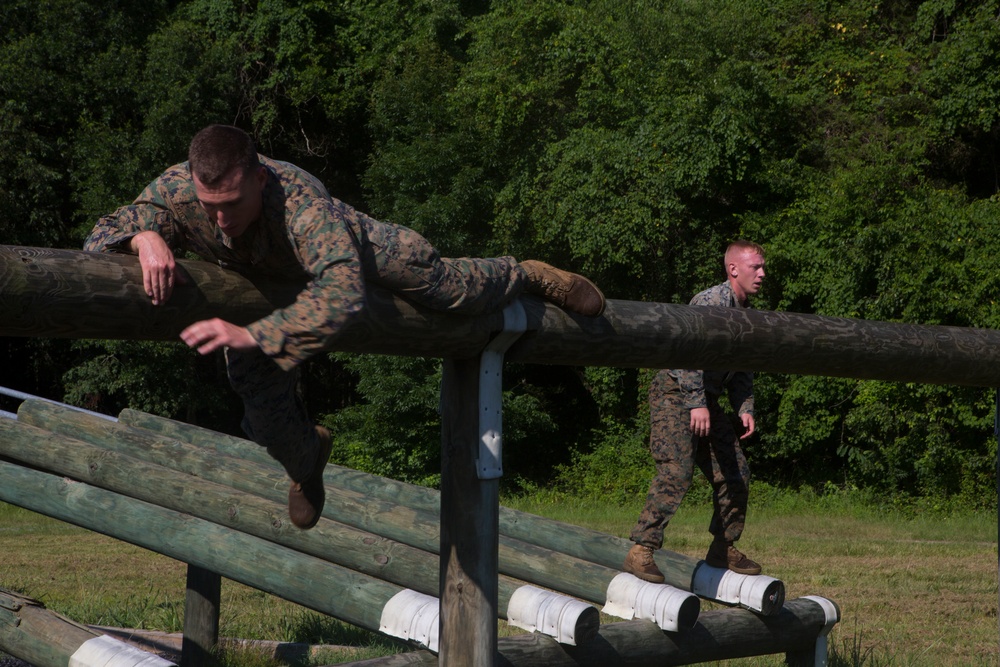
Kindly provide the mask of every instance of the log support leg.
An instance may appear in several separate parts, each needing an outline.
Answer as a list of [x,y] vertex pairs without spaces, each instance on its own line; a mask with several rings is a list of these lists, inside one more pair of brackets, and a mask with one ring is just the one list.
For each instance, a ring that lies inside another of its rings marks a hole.
[[219,638],[219,611],[221,592],[221,576],[203,568],[189,564],[187,570],[187,581],[181,662],[186,667],[207,667],[215,662],[215,651]]

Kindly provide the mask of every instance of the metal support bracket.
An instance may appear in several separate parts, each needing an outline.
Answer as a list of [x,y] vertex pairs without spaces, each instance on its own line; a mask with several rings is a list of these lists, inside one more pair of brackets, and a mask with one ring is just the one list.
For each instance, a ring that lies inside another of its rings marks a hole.
[[480,430],[479,455],[477,462],[477,471],[479,479],[494,479],[502,477],[502,371],[504,354],[527,328],[527,318],[523,307],[519,300],[515,300],[503,310],[504,328],[486,347],[481,354],[480,363],[479,398],[479,424]]
[[826,667],[828,663],[828,636],[832,628],[840,619],[840,611],[836,604],[825,598],[817,596],[804,596],[804,599],[808,599],[816,603],[824,610],[825,618],[825,622],[824,627],[820,630],[815,647],[814,663],[815,667]]

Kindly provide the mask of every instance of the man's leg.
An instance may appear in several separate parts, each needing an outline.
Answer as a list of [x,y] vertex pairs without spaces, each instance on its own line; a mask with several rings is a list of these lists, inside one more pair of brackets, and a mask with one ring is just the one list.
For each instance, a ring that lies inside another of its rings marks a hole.
[[717,400],[710,398],[709,403],[712,425],[708,445],[698,452],[697,463],[713,486],[714,511],[710,529],[714,538],[705,560],[710,566],[727,568],[741,574],[760,574],[760,565],[744,555],[734,545],[743,532],[748,504],[750,473],[746,459],[732,422]]
[[267,448],[268,453],[284,467],[291,481],[289,493],[289,514],[293,524],[303,529],[311,528],[319,519],[325,500],[322,473],[329,459],[331,444],[329,434],[325,428],[317,427],[309,418],[299,392],[299,370],[284,371],[259,350],[244,352],[226,349],[227,370],[230,384],[244,402],[243,429],[249,438]]
[[363,253],[367,279],[415,302],[436,310],[476,314],[499,311],[522,292],[534,293],[581,314],[596,315],[603,311],[604,297],[596,287],[586,279],[539,262],[518,263],[513,257],[483,258],[442,258],[436,249],[421,235],[407,227],[385,224],[372,229]]
[[364,257],[367,279],[415,302],[435,310],[477,314],[500,310],[524,289],[525,273],[517,268],[517,262],[511,257],[488,259],[446,259],[421,235],[407,227],[385,224],[369,237],[369,247]]
[[653,551],[662,547],[664,530],[678,508],[692,481],[696,440],[690,429],[690,412],[685,408],[676,380],[665,371],[660,371],[654,379],[650,389],[651,426],[650,449],[656,468],[656,474],[651,482],[645,505],[629,537],[636,544],[628,553],[623,569],[644,580],[660,583],[664,581],[664,577],[653,561]]

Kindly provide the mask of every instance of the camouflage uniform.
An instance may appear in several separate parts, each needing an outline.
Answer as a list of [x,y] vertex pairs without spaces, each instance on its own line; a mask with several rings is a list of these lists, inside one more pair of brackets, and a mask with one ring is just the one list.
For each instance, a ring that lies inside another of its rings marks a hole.
[[300,362],[331,347],[340,331],[364,306],[366,280],[433,309],[475,314],[499,310],[524,289],[527,274],[512,257],[444,259],[422,236],[405,227],[381,223],[332,198],[316,177],[293,165],[260,156],[267,173],[261,218],[237,238],[229,238],[213,223],[199,203],[187,162],[171,167],[148,186],[133,203],[101,218],[83,246],[89,251],[128,252],[131,239],[141,231],[156,231],[172,249],[190,251],[203,259],[243,273],[302,280],[308,284],[293,303],[246,327],[260,347],[253,352],[225,351],[230,382],[245,403],[244,429],[250,438],[267,447],[296,482],[313,467],[319,440],[297,392]]
[[[661,370],[654,378],[650,388],[651,428],[650,448],[656,468],[644,508],[631,534],[631,541],[655,549],[662,548],[664,529],[678,508],[693,479],[694,467],[696,463],[713,486],[714,513],[709,529],[717,539],[737,541],[743,531],[748,498],[749,471],[732,418],[720,404],[721,393],[726,390],[731,405],[738,415],[753,414],[752,374],[748,372],[729,372],[686,370]],[[731,286],[727,282],[695,295],[690,305],[739,307]],[[690,429],[691,408],[708,407],[710,414],[710,434],[706,437],[695,436]]]

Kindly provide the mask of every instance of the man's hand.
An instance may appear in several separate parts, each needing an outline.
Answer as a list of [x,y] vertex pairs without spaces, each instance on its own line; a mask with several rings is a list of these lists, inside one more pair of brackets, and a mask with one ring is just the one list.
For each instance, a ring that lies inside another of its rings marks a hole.
[[709,435],[711,423],[710,417],[710,413],[707,407],[690,409],[691,415],[690,428],[693,434],[699,437],[704,437]]
[[166,302],[171,296],[175,281],[181,279],[176,266],[174,255],[162,237],[154,231],[144,231],[132,237],[130,244],[132,251],[138,255],[143,276],[143,286],[146,293],[151,299],[154,305],[160,305]]
[[745,439],[752,435],[755,431],[755,421],[752,415],[744,413],[745,414],[740,415],[745,431],[740,437],[740,439]]
[[214,318],[197,322],[189,326],[181,332],[180,336],[183,342],[203,355],[208,354],[222,347],[228,347],[238,350],[248,351],[259,346],[246,328],[235,325],[218,318]]

